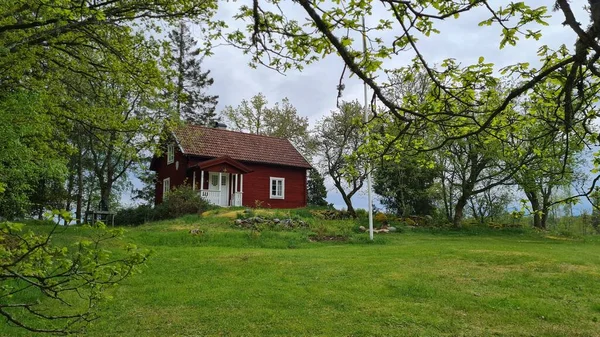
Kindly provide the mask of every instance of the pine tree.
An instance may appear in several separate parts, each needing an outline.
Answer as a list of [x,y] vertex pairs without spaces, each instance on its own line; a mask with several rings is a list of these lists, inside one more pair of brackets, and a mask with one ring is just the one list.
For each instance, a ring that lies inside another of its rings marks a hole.
[[329,206],[328,202],[325,200],[327,196],[327,192],[324,183],[324,179],[321,175],[317,170],[313,169],[314,170],[310,170],[308,182],[308,205],[313,206]]
[[171,41],[172,65],[175,74],[173,80],[175,88],[174,94],[175,108],[182,120],[189,123],[203,125],[208,125],[213,121],[218,120],[215,111],[216,106],[218,102],[218,96],[214,95],[208,95],[205,90],[214,83],[213,78],[209,77],[210,70],[203,72],[200,67],[203,57],[199,57],[200,49],[196,47],[197,42],[192,36],[189,28],[185,23],[181,22],[178,29],[173,30],[168,34]]

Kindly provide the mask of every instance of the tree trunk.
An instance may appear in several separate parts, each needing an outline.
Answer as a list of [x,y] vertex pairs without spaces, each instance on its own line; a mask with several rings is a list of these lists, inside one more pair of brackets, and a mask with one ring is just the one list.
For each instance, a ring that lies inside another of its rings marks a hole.
[[342,197],[347,207],[347,210],[350,215],[354,218],[356,218],[356,212],[352,204],[351,198],[349,197],[344,193],[342,193]]
[[77,224],[82,224],[82,208],[84,188],[82,158],[81,148],[78,156],[77,171],[77,186],[76,209],[76,218]]
[[534,220],[533,224],[534,228],[545,229],[545,221],[547,218],[547,209],[545,213],[542,209],[538,195],[534,192],[525,192],[526,195],[530,202],[533,213]]
[[464,216],[464,209],[467,204],[468,199],[468,195],[462,194],[460,198],[457,201],[455,208],[453,222],[453,226],[457,228],[461,228],[461,222]]

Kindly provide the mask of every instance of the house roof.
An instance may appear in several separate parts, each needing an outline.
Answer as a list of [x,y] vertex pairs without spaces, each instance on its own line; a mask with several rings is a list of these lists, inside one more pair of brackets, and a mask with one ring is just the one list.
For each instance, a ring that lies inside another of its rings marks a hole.
[[228,156],[221,156],[223,157],[216,158],[209,160],[201,162],[190,167],[190,168],[197,167],[201,169],[205,169],[216,166],[222,164],[227,164],[239,170],[243,173],[249,173],[253,171],[243,164],[236,160],[235,160]]
[[175,129],[173,133],[184,154],[188,155],[219,158],[220,157],[227,156],[235,160],[271,164],[307,168],[313,168],[292,144],[286,139],[206,127],[195,125],[187,125],[182,127]]

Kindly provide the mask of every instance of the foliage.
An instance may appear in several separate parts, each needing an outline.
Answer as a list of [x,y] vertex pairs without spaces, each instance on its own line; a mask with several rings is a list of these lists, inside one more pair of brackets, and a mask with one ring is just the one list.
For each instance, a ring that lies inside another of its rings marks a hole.
[[[236,19],[246,22],[244,27],[230,30],[223,36],[231,43],[252,56],[252,66],[261,65],[283,72],[304,67],[331,55],[339,57],[344,63],[338,87],[340,96],[346,80],[346,71],[364,82],[373,93],[372,123],[380,124],[379,117],[395,131],[379,133],[376,126],[367,145],[360,151],[364,156],[372,152],[384,157],[391,150],[421,152],[441,151],[459,153],[460,160],[454,162],[462,169],[445,175],[454,178],[459,171],[464,174],[459,187],[447,192],[446,213],[456,226],[461,222],[468,199],[483,192],[481,187],[507,184],[514,176],[515,170],[538,158],[549,158],[548,138],[566,151],[554,151],[563,163],[557,171],[569,176],[571,156],[582,144],[591,147],[598,143],[598,131],[595,127],[600,78],[598,63],[600,56],[600,2],[593,0],[576,2],[564,0],[551,1],[553,7],[520,1],[496,5],[489,1],[451,1],[435,0],[413,1],[340,1],[326,6],[314,1],[297,1],[283,9],[276,0],[260,0],[240,8]],[[483,55],[473,55],[460,59],[456,51],[443,51],[434,62],[428,56],[426,43],[437,38],[452,38],[452,26],[468,25],[474,16],[479,16],[479,29],[497,28],[498,37],[489,41],[502,49],[513,49],[521,57],[500,66],[487,61]],[[411,61],[410,65],[400,70],[409,84],[424,74],[429,88],[424,98],[414,94],[397,97],[388,93],[387,88],[396,84],[386,80],[383,74],[395,74],[398,57]],[[558,30],[569,31],[573,43],[559,44],[548,37]],[[525,193],[538,195],[531,199],[542,199],[539,181]],[[526,109],[518,106],[531,99],[540,108]],[[600,151],[594,155],[595,175],[600,165]],[[529,136],[527,131],[532,124],[542,130]],[[533,46],[531,55],[524,54],[522,46]],[[539,215],[548,213],[540,200]],[[562,22],[562,26],[548,27],[552,17],[553,22]],[[424,142],[422,134],[435,135]],[[593,190],[593,185],[582,194],[589,195]],[[541,227],[541,218],[535,221]]]
[[115,215],[115,225],[120,226],[136,226],[144,224],[158,219],[156,212],[152,205],[140,205],[136,207],[126,208],[118,210]]
[[156,176],[156,172],[149,169],[150,163],[151,158],[143,158],[134,168],[136,176],[140,181],[142,183],[140,188],[133,189],[132,194],[132,199],[143,201],[147,205],[152,207],[155,203]]
[[[0,227],[0,314],[6,322],[33,332],[66,333],[79,332],[90,322],[98,317],[97,308],[98,304],[105,296],[107,290],[133,274],[147,259],[149,253],[138,249],[133,245],[127,245],[125,254],[114,255],[106,249],[109,242],[122,236],[122,230],[109,230],[101,223],[78,241],[67,245],[56,245],[52,240],[63,235],[56,222],[47,234],[37,234],[18,223],[2,222]],[[69,223],[70,212],[53,212],[51,215],[64,217]]]
[[199,214],[209,209],[209,205],[208,202],[201,198],[198,192],[192,189],[192,187],[188,185],[181,185],[166,194],[162,203],[156,206],[154,218],[158,220],[167,219],[171,219],[183,216],[189,214]]
[[378,166],[375,170],[373,188],[375,193],[381,196],[381,203],[389,210],[400,216],[417,215],[431,215],[434,210],[434,205],[433,194],[431,190],[434,183],[434,179],[438,176],[438,170],[423,165],[416,161],[409,158],[403,158],[402,160],[394,161],[387,161]]
[[484,224],[487,222],[494,222],[507,213],[508,206],[512,200],[512,196],[510,192],[504,189],[497,188],[493,190],[487,190],[473,197],[469,201],[470,213],[480,224]]
[[197,42],[192,36],[189,25],[181,21],[177,30],[176,28],[169,33],[169,38],[171,46],[171,68],[173,75],[171,81],[174,86],[173,100],[178,117],[182,120],[189,123],[201,125],[209,125],[216,120],[215,108],[218,103],[218,96],[206,94],[206,90],[215,82],[210,76],[210,70],[203,72],[201,69],[202,58],[198,58],[202,50],[196,47]]
[[360,124],[362,113],[362,106],[357,102],[343,102],[338,110],[332,112],[317,123],[313,131],[313,135],[315,142],[315,150],[320,156],[320,165],[327,174],[333,181],[334,185],[341,195],[345,203],[349,213],[355,216],[355,211],[352,202],[352,198],[362,187],[366,179],[368,170],[366,162],[362,157],[356,157],[363,141]]
[[43,101],[44,97],[36,93],[22,90],[16,90],[10,93],[0,93],[0,163],[0,184],[4,188],[0,194],[0,218],[11,219],[20,218],[33,213],[43,212],[45,206],[61,200],[64,195],[64,176],[66,172],[66,163],[59,153],[57,144],[61,139],[61,133],[55,126],[51,118],[44,113]]
[[307,191],[308,197],[307,204],[310,206],[328,206],[329,204],[326,200],[327,196],[327,192],[326,188],[324,184],[324,179],[321,175],[318,170],[313,169],[309,171],[307,186]]
[[286,97],[280,102],[276,102],[274,106],[269,107],[267,99],[261,92],[249,99],[250,101],[244,100],[236,107],[226,106],[220,114],[233,130],[249,132],[255,134],[284,138],[290,140],[305,156],[309,156],[309,145],[307,144],[308,128],[308,118],[299,116],[296,108],[295,108]]

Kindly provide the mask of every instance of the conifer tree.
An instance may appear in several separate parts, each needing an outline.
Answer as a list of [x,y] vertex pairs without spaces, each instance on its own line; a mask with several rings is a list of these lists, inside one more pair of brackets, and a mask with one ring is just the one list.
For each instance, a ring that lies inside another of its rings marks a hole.
[[172,80],[175,88],[173,93],[175,108],[181,120],[189,123],[203,125],[209,125],[209,123],[218,119],[216,115],[215,110],[218,100],[218,95],[209,95],[206,91],[208,87],[214,83],[214,79],[209,76],[210,71],[202,71],[201,67],[202,59],[200,56],[200,49],[196,47],[197,41],[193,38],[189,28],[184,22],[180,22],[178,29],[172,30],[169,34],[169,38],[171,42],[172,64],[172,69],[174,72],[174,76]]
[[329,204],[326,200],[327,195],[327,191],[324,183],[324,179],[320,173],[320,172],[315,169],[310,170],[307,184],[308,200],[308,205],[313,206],[328,206]]

